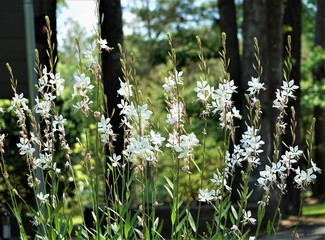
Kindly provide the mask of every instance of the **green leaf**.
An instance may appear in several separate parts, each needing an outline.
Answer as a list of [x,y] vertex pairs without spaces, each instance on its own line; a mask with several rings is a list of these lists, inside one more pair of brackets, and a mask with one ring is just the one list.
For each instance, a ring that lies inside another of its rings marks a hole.
[[164,185],[166,186],[164,186],[171,198],[173,199],[173,195],[172,191],[167,187],[169,186]]
[[176,228],[176,233],[178,233],[182,228],[185,222],[186,218],[183,218],[179,223]]
[[248,238],[247,237],[250,231],[250,229],[248,229],[241,237],[240,239],[244,240]]
[[231,205],[231,209],[233,216],[235,219],[236,221],[238,219],[238,215],[235,208]]
[[165,179],[171,189],[173,189],[173,184],[171,180],[169,178],[165,176]]
[[126,239],[129,237],[129,232],[131,228],[130,225],[130,214],[127,214],[126,221],[125,219],[124,226],[124,235]]
[[69,235],[71,235],[73,228],[73,220],[71,216],[72,215],[68,215],[67,222],[67,231]]
[[271,221],[269,220],[267,223],[267,234],[270,235],[271,231],[271,227],[272,229],[271,225]]
[[189,223],[193,231],[196,232],[197,231],[196,226],[196,225],[193,218],[191,214],[187,209],[186,212],[188,217]]
[[209,223],[210,222],[206,221],[206,225],[209,235],[213,234],[212,233],[212,228]]
[[176,220],[176,210],[175,208],[175,212],[173,208],[171,216],[171,221],[172,225],[174,225]]

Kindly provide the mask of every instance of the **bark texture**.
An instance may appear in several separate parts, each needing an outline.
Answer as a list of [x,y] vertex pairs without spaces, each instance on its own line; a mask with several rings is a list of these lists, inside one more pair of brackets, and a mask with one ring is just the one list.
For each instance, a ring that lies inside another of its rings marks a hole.
[[[292,71],[289,79],[294,79],[296,85],[300,86],[300,82],[301,76],[300,72],[301,60],[301,35],[302,27],[301,23],[302,5],[302,0],[288,0],[285,5],[284,22],[284,29],[286,30],[284,33],[284,46],[286,46],[288,37],[290,35],[292,40],[291,44],[292,64]],[[300,193],[298,189],[294,187],[293,178],[294,178],[293,174],[290,174],[287,180],[287,186],[286,190],[291,194],[285,194],[283,197],[283,207],[282,207],[284,215],[296,215],[299,213]],[[296,112],[296,119],[301,119],[300,96],[300,88],[296,90],[295,94],[297,97],[295,101],[291,103],[294,107]],[[295,133],[296,141],[292,144],[301,146],[300,133],[299,135],[300,124],[299,120]],[[283,137],[284,142],[291,144],[293,140],[289,128],[287,128],[287,133]],[[290,121],[291,113],[286,116],[286,122]],[[284,57],[287,57],[287,53],[284,49]],[[282,151],[282,154],[285,154],[285,146]]]
[[[251,188],[254,188],[254,192],[249,202],[256,204],[261,198],[263,191],[254,185],[259,177],[259,173],[265,166],[268,162],[267,157],[273,155],[273,135],[276,118],[276,114],[272,107],[273,100],[275,97],[275,91],[280,85],[282,81],[283,43],[283,33],[282,28],[284,9],[283,0],[262,0],[258,1],[250,0],[244,0],[244,7],[243,40],[243,47],[241,83],[241,89],[247,89],[247,83],[252,76],[256,78],[257,74],[251,65],[256,62],[254,54],[254,37],[258,38],[260,53],[261,63],[263,67],[263,72],[260,80],[265,84],[266,90],[262,92],[260,96],[262,109],[263,113],[261,117],[261,127],[260,134],[265,144],[263,147],[264,151],[261,155],[261,165],[255,169],[251,176]],[[267,218],[271,217],[274,213],[278,192],[274,191],[274,196],[271,196],[270,205],[268,209]],[[241,112],[245,112],[245,107],[243,107]],[[242,130],[245,131],[246,127]]]
[[[324,186],[325,182],[325,110],[323,107],[317,106],[314,111],[315,119],[316,117],[315,132],[315,161],[322,170],[322,174],[318,175],[317,180],[316,191],[316,195],[325,197],[325,190]],[[325,51],[325,0],[317,0],[317,11],[315,25],[315,46],[320,46]],[[324,81],[325,75],[325,61],[319,62],[314,70],[314,78],[315,82]]]
[[[122,19],[121,0],[101,0],[99,8],[100,13],[100,17],[103,17],[103,22],[101,26],[101,33],[102,39],[106,39],[109,47],[113,47],[114,51],[108,52],[104,51],[102,54],[102,75],[104,90],[107,100],[108,115],[111,119],[112,128],[117,137],[114,143],[114,154],[123,156],[122,154],[124,143],[124,131],[120,124],[121,121],[120,112],[117,106],[121,99],[118,96],[117,92],[120,87],[120,79],[123,79],[123,74],[121,69],[120,56],[118,45],[119,44],[123,45],[123,26]],[[119,189],[122,189],[121,182],[119,180]]]

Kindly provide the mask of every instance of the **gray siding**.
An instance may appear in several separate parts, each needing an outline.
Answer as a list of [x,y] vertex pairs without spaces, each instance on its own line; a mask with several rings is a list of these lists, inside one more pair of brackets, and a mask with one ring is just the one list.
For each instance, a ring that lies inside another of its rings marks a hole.
[[24,21],[23,4],[23,0],[1,0],[0,5],[0,98],[11,98],[13,94],[10,83],[10,76],[8,71],[6,67],[6,63],[10,64],[13,70],[14,75],[17,80],[18,84],[18,92],[23,92],[26,97],[27,95],[27,81],[26,77],[27,75],[26,62],[25,39]]

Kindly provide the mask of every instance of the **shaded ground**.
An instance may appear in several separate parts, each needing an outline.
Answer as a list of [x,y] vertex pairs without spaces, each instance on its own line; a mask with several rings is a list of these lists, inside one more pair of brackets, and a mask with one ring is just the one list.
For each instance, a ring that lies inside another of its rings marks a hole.
[[[265,233],[261,238],[257,238],[260,240],[270,239],[283,240],[295,239],[304,240],[325,240],[325,217],[324,213],[323,213],[325,209],[321,209],[322,211],[314,213],[315,214],[305,216],[301,216],[299,222],[300,222],[295,234],[295,238],[294,239],[295,226],[297,221],[297,217],[290,217],[287,219],[281,221],[280,225],[280,229],[276,236],[272,235],[268,239]],[[311,205],[315,204],[319,201],[315,199],[306,199],[306,203]]]

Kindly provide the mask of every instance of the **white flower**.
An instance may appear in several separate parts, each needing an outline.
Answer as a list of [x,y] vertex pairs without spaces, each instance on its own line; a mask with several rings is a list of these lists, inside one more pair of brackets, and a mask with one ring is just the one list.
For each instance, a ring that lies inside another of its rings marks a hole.
[[174,72],[174,75],[172,75],[176,83],[176,84],[181,85],[183,84],[183,79],[182,74],[183,76],[183,71],[178,72],[176,69]]
[[165,140],[165,138],[163,137],[161,137],[160,133],[155,133],[152,129],[150,132],[150,140],[152,143],[153,144],[159,146],[163,145],[162,144]]
[[296,176],[294,178],[295,183],[297,184],[296,187],[299,188],[303,188],[311,183],[315,182],[316,180],[316,176],[314,173],[313,168],[310,168],[306,170],[308,171],[300,170],[300,167],[299,167],[294,171],[296,172]]
[[169,113],[167,114],[167,118],[166,123],[173,125],[174,124],[178,124],[184,120],[182,120],[184,113],[184,107],[182,102],[177,103],[177,101],[170,106]]
[[122,95],[125,99],[129,99],[132,95],[133,97],[132,87],[133,86],[129,84],[124,82],[121,79],[120,81],[120,88],[117,92],[121,97]]
[[141,121],[147,121],[150,117],[152,113],[152,111],[148,110],[148,106],[149,105],[145,104],[142,106],[138,106],[138,111],[137,111],[140,116],[138,117],[141,118]]
[[199,189],[199,196],[198,194],[199,201],[204,202],[208,202],[213,200],[214,198],[215,200],[215,191],[211,190],[213,191],[209,191],[208,189],[204,189],[206,190]]
[[50,79],[49,83],[52,84],[56,92],[56,93],[58,96],[63,92],[64,88],[63,84],[65,80],[60,77],[60,73],[52,74],[54,73],[49,73]]
[[285,92],[287,95],[288,96],[292,98],[296,98],[295,97],[293,93],[295,90],[299,88],[297,85],[294,85],[294,80],[290,80],[289,82],[283,81],[283,85],[281,87]]
[[21,136],[20,141],[21,142],[16,144],[19,149],[19,152],[21,155],[32,154],[35,152],[35,148],[32,148],[32,146],[27,138],[22,138]]
[[222,172],[221,174],[219,170],[217,170],[216,173],[213,173],[213,178],[209,180],[215,184],[215,188],[220,189],[222,189],[224,187],[227,189],[225,190],[231,191],[231,186],[230,188],[227,184],[227,180],[225,176],[224,176]]
[[174,87],[176,84],[176,83],[171,76],[169,76],[165,78],[165,82],[162,87],[163,87],[166,93],[171,91]]
[[112,125],[110,123],[110,118],[106,118],[102,115],[100,122],[97,123],[98,129],[98,131],[101,135],[101,139],[102,143],[106,144],[110,142],[113,138],[114,140],[114,134],[112,129]]
[[276,94],[276,98],[273,102],[273,107],[279,109],[282,113],[286,107],[289,100],[289,98],[295,99],[294,92],[295,90],[299,88],[298,86],[294,85],[294,81],[293,80],[289,81],[290,82],[283,81],[283,85],[281,87],[281,91],[278,89],[277,88]]
[[311,166],[314,172],[321,174],[322,172],[322,170],[316,166],[316,165],[313,161],[312,159],[311,161]]
[[205,101],[209,100],[208,99],[211,95],[214,90],[214,88],[210,86],[207,82],[208,81],[197,81],[197,86],[194,90],[196,93],[197,91],[197,96],[198,100]]
[[233,226],[229,229],[239,235],[243,235],[242,234],[240,230],[237,225],[231,225]]
[[243,218],[242,222],[244,225],[248,223],[252,225],[255,225],[256,221],[256,219],[251,217],[253,216],[252,215],[250,210],[246,212],[246,210],[243,210]]
[[107,51],[110,51],[114,49],[112,48],[110,48],[107,44],[107,40],[105,39],[100,38],[98,39],[97,40],[99,44],[101,49],[103,49]]
[[174,148],[178,145],[179,141],[179,137],[177,132],[173,132],[173,134],[169,133],[169,137],[167,141],[168,143],[167,142],[166,147],[176,149]]
[[43,118],[49,118],[51,114],[50,115],[51,109],[51,101],[53,100],[52,97],[46,94],[43,96],[47,98],[43,100],[39,99],[38,95],[37,97],[36,95],[35,102],[36,102],[35,107],[35,113],[39,113]]
[[72,95],[73,99],[76,96],[80,95],[81,96],[86,97],[88,92],[92,90],[94,87],[91,83],[90,78],[88,77],[83,73],[79,76],[75,75],[74,77],[75,81],[74,86],[74,92]]
[[261,177],[257,179],[258,184],[266,191],[270,190],[269,189],[269,185],[273,185],[271,184],[276,183],[277,178],[276,175],[276,169],[272,167],[272,168],[266,164],[265,169],[266,170],[260,171],[260,175]]
[[120,100],[122,101],[118,104],[117,105],[117,106],[120,110],[121,108],[120,115],[129,115],[126,113],[128,113],[130,105],[129,105],[128,101],[126,101],[123,99]]
[[35,215],[33,219],[31,222],[33,226],[38,226],[39,224],[39,223],[38,219]]
[[[213,100],[211,106],[212,110],[212,114],[219,113],[220,116],[219,119],[221,127],[224,128],[233,129],[232,124],[233,126],[233,116],[234,118],[232,111],[233,110],[232,95],[236,90],[237,87],[234,85],[234,81],[233,80],[229,81],[224,79],[223,83],[219,83],[218,89],[214,90],[212,94],[212,98]],[[239,117],[239,113],[235,112],[236,117]]]
[[246,90],[248,91],[250,96],[255,96],[253,95],[259,94],[260,90],[265,90],[264,83],[260,83],[260,78],[257,78],[251,77],[251,81],[248,81],[248,86],[250,87]]
[[193,148],[199,144],[199,140],[196,137],[194,133],[189,134],[191,135],[181,135],[180,138],[180,145],[175,147],[176,152],[178,152],[180,153],[178,157],[179,158],[186,158],[192,154]]
[[259,154],[263,152],[261,148],[264,143],[265,142],[261,140],[261,136],[257,135],[257,131],[258,130],[253,127],[248,127],[247,131],[243,133],[242,138],[240,141],[242,145],[242,149],[244,149],[243,156],[244,159],[247,160],[250,165],[250,166],[255,167],[260,164]]
[[139,135],[132,137],[129,140],[129,144],[125,152],[127,156],[128,156],[132,159],[129,159],[136,164],[137,164],[138,158],[141,159],[145,159],[148,161],[152,161],[154,160],[153,155],[153,147],[152,147],[148,138],[143,136],[137,136]]
[[14,108],[18,108],[22,107],[23,109],[23,110],[27,111],[29,109],[27,103],[26,104],[27,100],[26,97],[25,99],[23,93],[19,94],[19,95],[15,93],[13,99],[12,97],[11,105],[8,110],[10,111]]
[[64,124],[66,121],[66,119],[60,114],[59,116],[55,115],[54,118],[52,125],[53,126],[53,130],[54,132],[58,130],[63,130],[64,128]]
[[36,195],[39,200],[40,200],[41,204],[45,203],[48,198],[49,198],[49,194],[45,194],[42,192],[38,193]]
[[94,40],[91,44],[87,44],[86,49],[83,53],[86,59],[88,59],[88,63],[87,66],[90,67],[96,63],[97,63],[97,59],[93,57],[95,56],[93,55],[96,55],[96,43]]
[[292,147],[291,145],[289,148],[289,154],[291,157],[292,158],[296,160],[300,160],[299,159],[303,153],[303,151],[301,150],[299,150],[298,146]]
[[76,110],[80,110],[81,109],[83,113],[87,116],[88,116],[88,113],[90,109],[90,106],[88,106],[94,102],[88,98],[90,97],[85,96],[82,101],[80,101],[73,105],[73,106]]
[[307,168],[306,180],[306,184],[309,185],[310,183],[314,183],[315,182],[317,177],[316,176],[314,173],[313,168],[309,168],[308,170]]
[[121,156],[120,155],[116,155],[115,152],[112,157],[110,155],[109,158],[111,162],[112,167],[116,167],[120,166],[120,165],[119,161],[121,160]]

